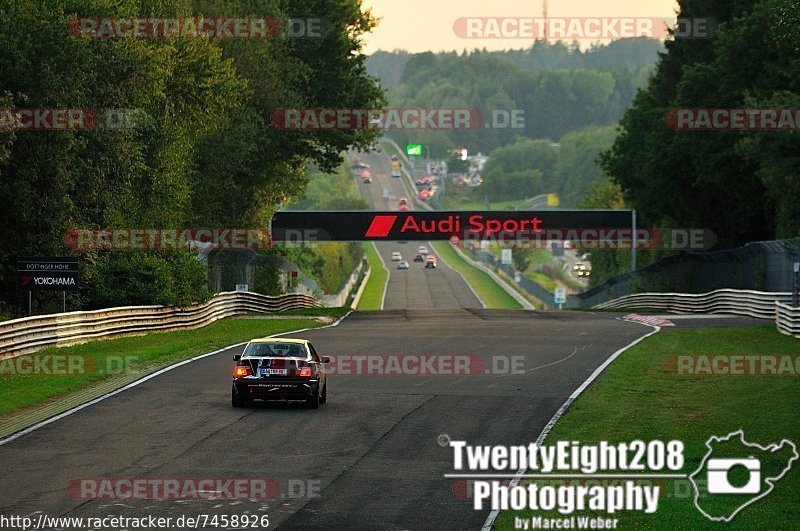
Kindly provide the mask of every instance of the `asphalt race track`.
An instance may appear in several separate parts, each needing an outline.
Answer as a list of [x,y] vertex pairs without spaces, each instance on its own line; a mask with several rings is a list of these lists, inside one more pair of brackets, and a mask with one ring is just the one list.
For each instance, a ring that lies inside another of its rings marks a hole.
[[[328,403],[315,410],[277,404],[245,409],[231,408],[229,396],[233,349],[186,364],[0,446],[0,514],[15,515],[121,516],[227,514],[269,514],[271,528],[298,529],[478,529],[488,514],[474,511],[465,496],[466,487],[442,476],[452,472],[452,450],[436,443],[440,435],[482,444],[526,444],[533,441],[561,404],[610,355],[653,329],[614,319],[607,315],[474,310],[426,310],[354,313],[338,326],[299,334],[312,340],[322,355],[362,354],[475,355],[469,374],[416,376],[332,375]],[[67,494],[69,481],[79,478],[254,478],[273,478],[280,486],[280,495],[269,501],[229,500],[79,500]],[[505,362],[518,355],[522,372],[510,375]],[[305,496],[309,488],[318,494]]]
[[[444,438],[486,445],[531,444],[563,403],[608,357],[654,329],[620,319],[625,314],[485,310],[462,278],[440,261],[439,270],[426,270],[412,262],[412,271],[396,271],[388,256],[397,249],[411,262],[416,251],[416,243],[378,245],[391,274],[384,312],[355,312],[336,326],[297,334],[311,340],[320,354],[338,357],[329,380],[328,403],[313,411],[294,404],[260,404],[244,410],[230,406],[232,355],[241,351],[239,346],[180,366],[1,445],[0,515],[94,517],[197,517],[203,515],[268,515],[271,529],[480,529],[489,512],[472,510],[468,484],[443,477],[452,471],[452,450],[438,443]],[[272,488],[267,499],[223,498],[211,492],[188,499],[87,499],[68,487],[85,478],[140,479],[157,482],[181,479],[267,479]],[[411,355],[417,360],[459,357],[470,360],[465,373],[387,375],[384,370],[342,369],[342,358],[368,354],[383,359]],[[377,209],[395,210],[401,184],[388,175],[388,161],[370,157],[375,182],[358,187]],[[731,320],[676,320],[676,326],[721,326]],[[388,199],[381,198],[384,185],[390,189]]]
[[[385,310],[404,309],[438,309],[483,308],[483,305],[462,276],[440,259],[436,270],[424,269],[424,263],[414,263],[413,259],[420,242],[406,243],[378,243],[376,247],[389,271],[389,279],[384,304]],[[362,161],[370,164],[373,183],[365,184],[357,179],[359,193],[378,211],[398,211],[398,198],[405,197],[411,199],[404,190],[400,179],[391,177],[390,158],[385,154],[374,154],[358,154]],[[412,267],[408,270],[397,270],[396,263],[391,262],[391,253],[397,250]],[[388,197],[384,198],[384,190],[386,188]]]

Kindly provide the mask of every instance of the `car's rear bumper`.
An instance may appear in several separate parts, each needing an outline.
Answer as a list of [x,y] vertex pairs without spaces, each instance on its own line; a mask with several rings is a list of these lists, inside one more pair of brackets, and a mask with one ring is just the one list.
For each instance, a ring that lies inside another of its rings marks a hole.
[[237,392],[253,400],[303,400],[317,393],[320,385],[320,380],[316,379],[306,379],[250,378],[233,380],[233,384],[236,388]]

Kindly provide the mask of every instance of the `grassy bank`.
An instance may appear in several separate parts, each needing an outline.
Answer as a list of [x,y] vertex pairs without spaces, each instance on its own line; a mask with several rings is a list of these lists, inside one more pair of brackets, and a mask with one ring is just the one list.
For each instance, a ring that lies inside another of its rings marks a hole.
[[448,181],[446,193],[441,198],[441,202],[444,209],[451,210],[474,210],[478,211],[489,210],[494,211],[513,210],[519,206],[525,199],[518,199],[499,201],[487,201],[480,193],[477,189],[459,188]]
[[373,243],[364,243],[364,251],[370,265],[371,272],[370,277],[365,287],[358,305],[357,310],[380,310],[382,306],[383,296],[388,278],[389,274],[384,266],[376,249]]
[[[747,442],[765,445],[786,439],[800,444],[800,387],[797,375],[702,375],[678,374],[675,355],[690,354],[800,354],[800,341],[780,334],[773,325],[745,328],[724,328],[700,330],[672,329],[660,332],[623,353],[594,386],[587,391],[555,426],[545,440],[545,444],[554,444],[558,441],[579,441],[583,443],[664,440],[680,440],[684,442],[686,463],[681,472],[690,474],[699,467],[707,451],[705,444],[711,435],[724,436],[742,428]],[[776,483],[774,490],[765,498],[747,507],[729,523],[715,523],[705,518],[693,504],[694,490],[687,479],[663,480],[663,492],[655,514],[631,512],[617,514],[622,529],[800,529],[800,516],[795,509],[800,495],[800,464],[795,462],[792,470]],[[496,523],[497,529],[514,529],[514,516],[521,518],[539,517],[557,518],[559,513],[521,511],[502,512]],[[586,511],[579,516],[604,516]]]

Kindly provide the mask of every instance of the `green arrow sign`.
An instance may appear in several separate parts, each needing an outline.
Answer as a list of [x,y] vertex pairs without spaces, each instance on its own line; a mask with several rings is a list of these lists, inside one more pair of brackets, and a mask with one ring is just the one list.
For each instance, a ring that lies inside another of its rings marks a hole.
[[422,156],[423,152],[423,145],[419,144],[409,144],[406,148],[406,152],[407,156]]

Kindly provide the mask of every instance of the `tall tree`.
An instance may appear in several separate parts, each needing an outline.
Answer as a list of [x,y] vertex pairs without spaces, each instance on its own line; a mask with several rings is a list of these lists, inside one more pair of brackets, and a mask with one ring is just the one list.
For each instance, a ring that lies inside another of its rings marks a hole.
[[721,24],[714,40],[678,38],[668,44],[648,88],[637,95],[633,107],[623,118],[619,134],[612,148],[603,155],[603,167],[621,187],[627,199],[641,214],[644,222],[653,225],[709,228],[715,231],[722,246],[734,246],[755,240],[797,234],[800,218],[791,193],[798,191],[797,132],[676,131],[667,127],[664,119],[671,108],[797,107],[798,96],[797,64],[800,57],[793,20],[797,18],[797,0],[684,1],[680,2],[682,17],[713,17]]

